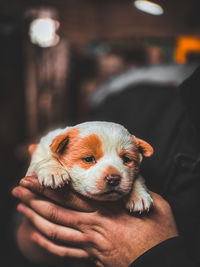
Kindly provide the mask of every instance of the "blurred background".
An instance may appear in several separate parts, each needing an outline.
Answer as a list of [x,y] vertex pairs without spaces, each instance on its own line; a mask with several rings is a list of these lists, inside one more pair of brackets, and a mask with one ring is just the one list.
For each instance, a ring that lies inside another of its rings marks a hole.
[[[4,1],[0,0],[0,116],[1,120],[0,135],[1,147],[0,152],[1,174],[2,237],[2,241],[7,252],[11,250],[13,242],[9,234],[15,202],[10,196],[10,190],[25,173],[29,158],[27,151],[28,144],[36,142],[41,135],[53,128],[77,123],[86,120],[90,111],[90,101],[96,90],[109,80],[125,71],[137,69],[142,67],[163,64],[178,64],[183,65],[189,62],[194,62],[198,64],[200,56],[200,31],[199,0],[175,0],[171,1],[157,0],[153,4],[148,1],[118,0],[10,0]],[[7,266],[18,266],[13,257],[9,256],[9,262]],[[8,253],[14,255],[14,251]],[[180,81],[185,77],[180,77]]]

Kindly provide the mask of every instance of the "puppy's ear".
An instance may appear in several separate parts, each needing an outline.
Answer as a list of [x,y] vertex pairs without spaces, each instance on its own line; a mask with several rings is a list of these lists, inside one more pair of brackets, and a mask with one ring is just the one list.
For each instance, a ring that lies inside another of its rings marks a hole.
[[66,132],[55,137],[52,142],[50,146],[51,151],[56,154],[62,155],[65,151],[69,145],[77,141],[77,139],[79,135],[79,129],[75,128],[70,128],[70,129],[66,131]]
[[133,135],[132,136],[132,137],[137,146],[139,151],[142,155],[146,157],[150,157],[153,153],[154,152],[153,148],[150,144],[143,140],[138,138]]
[[52,142],[50,146],[51,151],[54,153],[59,154],[63,154],[63,153],[67,146],[69,142],[69,137],[68,133],[64,133],[66,134],[61,134],[55,137]]

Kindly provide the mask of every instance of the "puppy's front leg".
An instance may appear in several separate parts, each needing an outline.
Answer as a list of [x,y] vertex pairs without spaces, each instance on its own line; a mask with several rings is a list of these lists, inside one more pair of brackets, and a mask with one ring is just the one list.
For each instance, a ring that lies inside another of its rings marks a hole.
[[152,199],[150,194],[149,194],[143,178],[141,177],[143,176],[139,176],[135,181],[133,187],[133,188],[126,202],[126,207],[129,211],[131,213],[137,212],[141,214],[142,212],[146,211],[148,212],[152,206],[153,204],[153,199]]
[[68,184],[70,182],[70,178],[68,173],[66,169],[62,166],[60,162],[53,158],[46,158],[48,159],[43,159],[38,161],[34,160],[31,163],[26,175],[28,176],[31,175],[36,174],[41,185],[43,185],[46,187],[50,187],[54,189],[60,187],[64,186],[64,184]]

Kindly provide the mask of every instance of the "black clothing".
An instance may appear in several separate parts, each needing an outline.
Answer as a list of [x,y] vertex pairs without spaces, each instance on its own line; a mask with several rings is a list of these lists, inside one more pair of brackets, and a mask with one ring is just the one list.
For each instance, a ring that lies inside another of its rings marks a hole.
[[156,266],[165,267],[198,267],[199,265],[194,263],[191,259],[188,258],[187,253],[185,249],[184,243],[181,237],[176,237],[178,238],[172,238],[167,240],[156,246],[150,250],[145,253],[140,257],[132,264],[131,263],[130,267],[138,267],[149,266],[158,267]]
[[104,120],[116,122],[122,124],[132,133],[136,136],[149,142],[155,150],[154,155],[150,158],[144,159],[141,168],[141,172],[145,179],[147,185],[151,190],[160,194],[169,202],[174,213],[180,235],[184,237],[184,243],[180,237],[166,241],[158,246],[150,250],[137,260],[131,266],[141,267],[146,266],[178,266],[200,266],[200,250],[199,246],[200,234],[200,207],[198,201],[200,198],[200,151],[198,133],[198,127],[196,127],[196,120],[191,120],[192,112],[189,108],[188,99],[182,99],[189,89],[192,96],[198,86],[200,87],[200,68],[193,77],[184,82],[182,86],[178,87],[173,81],[167,83],[141,82],[131,83],[122,90],[110,95],[108,94],[101,104],[93,107],[89,115],[89,120]]
[[200,134],[200,119],[199,121],[200,115],[200,109],[199,105],[200,93],[200,67],[196,69],[196,70],[189,78],[185,80],[181,86],[181,94],[184,102],[186,106],[189,113],[191,119]]

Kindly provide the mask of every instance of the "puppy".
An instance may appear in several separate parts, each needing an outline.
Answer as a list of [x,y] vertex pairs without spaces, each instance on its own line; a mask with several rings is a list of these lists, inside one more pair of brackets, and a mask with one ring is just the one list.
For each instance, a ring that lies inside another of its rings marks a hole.
[[73,189],[86,197],[102,201],[114,201],[120,198],[124,198],[126,207],[130,213],[135,212],[141,213],[150,209],[153,203],[153,201],[144,183],[143,179],[139,174],[139,167],[143,156],[150,157],[153,153],[153,149],[150,144],[132,135],[121,125],[115,123],[98,121],[96,122],[88,122],[82,123],[73,127],[67,127],[64,129],[59,129],[52,131],[41,139],[39,145],[31,145],[30,149],[32,156],[31,162],[26,175],[29,176],[36,174],[40,182],[43,186],[55,189],[70,183]]

